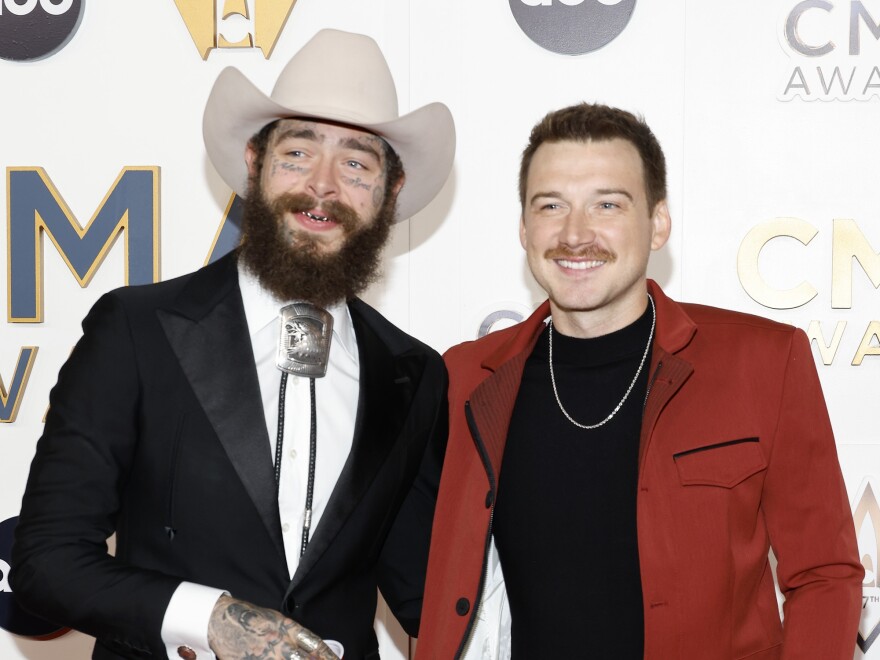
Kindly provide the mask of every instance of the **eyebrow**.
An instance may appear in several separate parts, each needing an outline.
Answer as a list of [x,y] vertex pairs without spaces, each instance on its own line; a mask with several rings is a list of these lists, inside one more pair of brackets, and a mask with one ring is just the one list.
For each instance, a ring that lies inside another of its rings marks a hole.
[[345,148],[365,152],[374,156],[376,160],[381,162],[381,157],[377,150],[370,145],[364,143],[357,139],[352,137],[341,139],[340,145]]
[[[324,135],[319,136],[312,128],[291,128],[278,135],[276,143],[280,143],[286,139],[304,139],[320,143],[324,143]],[[370,145],[363,142],[353,137],[348,137],[340,140],[340,146],[344,148],[360,151],[370,154],[376,158],[376,160],[381,162],[381,156],[377,150]]]
[[595,192],[600,195],[612,195],[617,194],[627,197],[631,202],[635,202],[633,196],[630,192],[625,189],[599,189]]
[[279,143],[286,139],[296,138],[309,140],[317,142],[323,142],[323,138],[319,139],[315,131],[310,128],[302,128],[296,129],[292,128],[286,130],[277,136],[276,143]]
[[548,191],[544,192],[538,192],[533,195],[529,200],[530,204],[534,203],[538,198],[547,197],[552,197],[561,198],[562,194],[557,191]]
[[[633,195],[625,189],[609,188],[604,188],[594,191],[599,195],[610,195],[619,194],[634,202]],[[534,203],[537,199],[546,197],[549,198],[563,198],[562,193],[557,191],[545,191],[535,193],[529,200],[530,204]]]

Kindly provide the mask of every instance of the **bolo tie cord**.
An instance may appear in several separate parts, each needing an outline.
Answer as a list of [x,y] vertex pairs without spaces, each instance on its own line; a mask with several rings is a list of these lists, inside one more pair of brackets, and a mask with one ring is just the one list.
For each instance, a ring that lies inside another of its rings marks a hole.
[[[316,410],[315,379],[310,377],[310,414],[311,418],[310,431],[310,450],[306,500],[300,557],[304,554],[309,541],[312,513],[316,458],[316,441],[317,433]],[[288,373],[282,371],[279,393],[279,400],[278,423],[275,459],[276,501],[279,495],[284,433],[286,387],[287,383]]]

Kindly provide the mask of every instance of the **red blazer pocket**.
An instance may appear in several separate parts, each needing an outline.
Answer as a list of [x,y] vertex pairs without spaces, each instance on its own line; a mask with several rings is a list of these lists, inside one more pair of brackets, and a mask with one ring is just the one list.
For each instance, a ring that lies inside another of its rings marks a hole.
[[751,476],[767,468],[767,464],[757,437],[751,437],[717,443],[680,452],[673,455],[681,484],[686,486],[697,485],[717,486],[727,488],[732,488]]

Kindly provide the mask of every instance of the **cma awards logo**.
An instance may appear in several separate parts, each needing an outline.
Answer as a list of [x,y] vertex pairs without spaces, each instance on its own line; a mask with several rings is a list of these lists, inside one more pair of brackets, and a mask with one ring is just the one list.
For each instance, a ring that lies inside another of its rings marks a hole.
[[[796,286],[788,289],[776,288],[761,273],[761,263],[773,262],[776,248],[768,247],[779,239],[792,239],[804,246],[810,246],[821,230],[805,220],[794,217],[779,217],[762,223],[752,228],[742,241],[737,256],[737,272],[742,287],[753,300],[770,309],[791,310],[805,305],[819,295],[819,290],[808,280],[803,280]],[[854,282],[865,283],[858,270],[876,290],[880,287],[880,253],[876,252],[857,222],[853,219],[835,218],[831,224],[831,231],[823,234],[831,243],[830,286],[830,305],[833,310],[853,310]],[[825,365],[831,365],[840,353],[839,349],[846,343],[851,345],[851,366],[861,366],[866,356],[880,356],[880,320],[875,316],[866,320],[866,325],[859,327],[856,315],[849,315],[849,319],[837,319],[832,332],[828,324],[814,318],[806,329],[807,335],[816,346]],[[814,266],[822,261],[817,255],[818,246],[812,245],[805,254],[812,250],[810,263]],[[876,306],[870,306],[866,311],[873,316],[876,312]],[[797,270],[787,269],[794,276]],[[854,351],[851,342],[858,342]]]
[[267,60],[271,54],[296,0],[174,0],[203,61],[207,59],[208,55],[213,48],[240,49],[259,48]]
[[859,648],[865,655],[880,636],[880,576],[878,576],[880,556],[880,505],[877,498],[878,484],[872,478],[866,478],[861,485],[853,504],[853,517],[861,560],[865,570],[862,600],[862,615],[857,640]]
[[[7,230],[7,319],[8,323],[37,324],[44,322],[45,261],[43,251],[43,243],[53,246],[79,286],[86,289],[115,245],[126,252],[122,284],[145,284],[160,281],[160,169],[155,166],[124,166],[110,185],[100,204],[88,215],[76,214],[68,205],[46,171],[39,167],[6,167],[8,225]],[[0,423],[14,423],[25,396],[30,375],[38,358],[39,347],[30,341],[20,347],[18,359],[11,372],[0,372]],[[242,213],[242,200],[233,194],[219,222],[213,241],[207,248],[205,263],[211,263],[238,245]],[[44,368],[57,372],[58,365]]]
[[880,57],[880,0],[803,0],[786,6],[779,18],[778,34],[782,48],[788,56],[778,80],[778,99],[785,101],[795,99],[833,101],[867,100],[880,94],[880,67],[876,63]]
[[10,559],[13,534],[18,518],[16,517],[0,522],[0,628],[10,633],[17,635],[42,639],[50,639],[65,634],[68,630],[31,615],[21,608],[16,601],[9,583]]
[[84,0],[0,0],[0,58],[13,61],[28,61],[39,60],[54,54],[67,44],[78,29],[82,17]]
[[578,55],[594,51],[604,46],[621,34],[628,23],[634,10],[636,0],[508,0],[515,20],[526,35],[540,46],[553,52],[569,55]]

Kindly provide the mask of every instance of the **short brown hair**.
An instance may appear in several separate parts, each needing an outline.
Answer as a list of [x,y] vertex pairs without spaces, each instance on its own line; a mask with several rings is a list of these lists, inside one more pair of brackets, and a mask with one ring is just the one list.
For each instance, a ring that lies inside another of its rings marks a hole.
[[525,208],[526,184],[532,158],[537,149],[545,142],[573,141],[584,142],[592,140],[605,141],[618,138],[626,140],[633,144],[641,157],[644,173],[644,182],[649,211],[653,212],[655,205],[667,197],[665,157],[658,141],[642,117],[638,117],[629,112],[604,105],[582,103],[548,113],[531,131],[529,142],[522,154],[519,178],[519,190],[521,205]]

